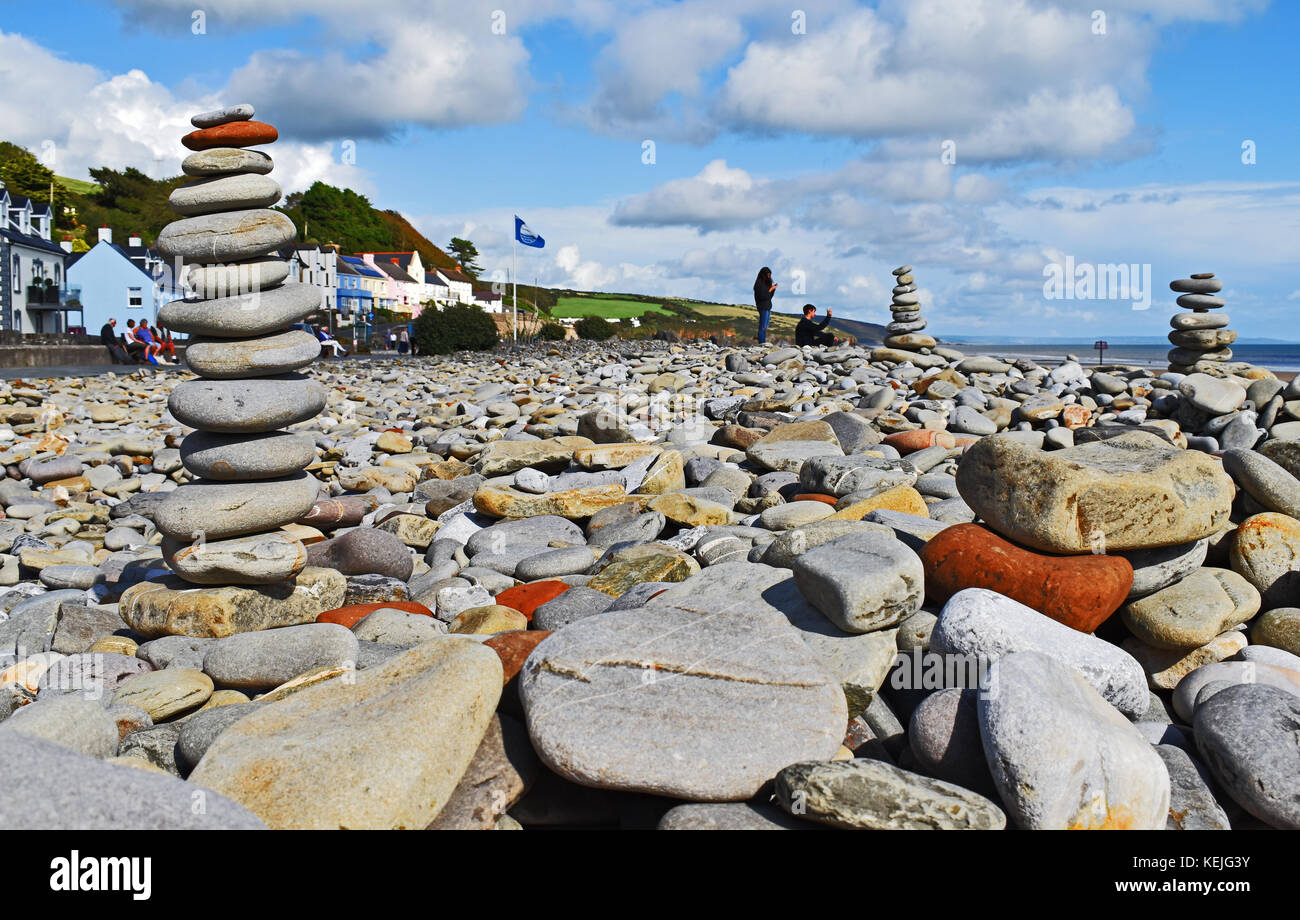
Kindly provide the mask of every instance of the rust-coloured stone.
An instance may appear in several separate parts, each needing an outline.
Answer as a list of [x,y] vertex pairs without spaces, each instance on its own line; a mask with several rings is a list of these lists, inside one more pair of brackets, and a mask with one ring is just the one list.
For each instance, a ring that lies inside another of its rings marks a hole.
[[1056,556],[1025,550],[977,524],[960,524],[942,530],[925,545],[920,554],[924,565],[927,596],[935,603],[942,603],[958,591],[972,587],[985,588],[1011,598],[1079,631],[1091,633],[1123,604],[1133,584],[1132,565],[1123,557],[1102,555]]
[[1091,412],[1084,406],[1071,404],[1064,407],[1060,413],[1060,422],[1068,429],[1074,430],[1088,425],[1091,419]]
[[234,122],[194,131],[182,137],[182,144],[187,148],[194,151],[200,151],[218,147],[235,147],[239,148],[274,142],[278,137],[278,131],[266,122],[250,121]]
[[817,493],[801,493],[794,496],[793,501],[812,501],[821,502],[833,506],[838,502],[838,498],[835,496]]
[[421,604],[408,601],[385,601],[350,605],[323,612],[317,617],[316,622],[335,623],[350,628],[374,611],[386,608],[422,615],[433,616],[432,610]]
[[712,444],[746,450],[767,433],[764,429],[748,428],[732,424],[728,424],[720,427],[714,434],[711,440]]
[[925,429],[896,432],[886,436],[883,442],[894,447],[902,454],[906,454],[934,446],[938,446],[950,449],[955,446],[956,442],[954,435],[945,431]]
[[522,630],[500,633],[482,643],[494,650],[501,659],[504,673],[504,684],[508,684],[520,671],[529,655],[542,640],[551,635],[551,631],[543,630],[526,631]]
[[571,586],[558,580],[546,580],[517,585],[507,589],[494,597],[496,604],[512,608],[522,613],[530,622],[536,608],[552,600],[568,590]]

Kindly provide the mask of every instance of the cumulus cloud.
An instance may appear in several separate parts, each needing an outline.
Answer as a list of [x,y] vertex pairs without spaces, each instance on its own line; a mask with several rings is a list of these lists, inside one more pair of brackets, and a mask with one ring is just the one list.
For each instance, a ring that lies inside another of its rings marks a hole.
[[[5,138],[40,155],[57,174],[73,178],[89,178],[88,168],[105,166],[117,169],[133,166],[157,178],[179,175],[184,151],[178,140],[192,129],[190,115],[220,105],[220,95],[211,93],[180,97],[138,68],[114,76],[84,64],[64,60],[23,36],[0,32],[0,81],[7,89],[0,99],[0,123],[5,124]],[[268,149],[277,163],[273,175],[287,193],[303,189],[317,179],[371,193],[374,185],[366,173],[335,158],[330,144],[306,144],[282,140]],[[31,99],[42,99],[40,107],[29,104]]]

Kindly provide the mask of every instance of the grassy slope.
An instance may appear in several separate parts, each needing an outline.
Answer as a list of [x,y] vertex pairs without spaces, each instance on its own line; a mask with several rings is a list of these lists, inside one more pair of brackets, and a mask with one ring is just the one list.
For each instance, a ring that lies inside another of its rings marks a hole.
[[92,182],[85,180],[72,179],[60,176],[55,177],[56,182],[71,191],[81,195],[90,195],[100,190],[99,186]]
[[561,295],[551,314],[557,318],[582,317],[596,315],[609,319],[632,317],[640,317],[649,311],[668,315],[670,311],[665,310],[659,303],[616,296],[587,296]]

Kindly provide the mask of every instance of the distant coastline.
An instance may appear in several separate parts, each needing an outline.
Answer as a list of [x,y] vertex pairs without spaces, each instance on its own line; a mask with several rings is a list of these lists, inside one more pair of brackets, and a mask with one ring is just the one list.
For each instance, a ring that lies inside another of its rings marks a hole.
[[[1098,354],[1090,342],[1053,341],[1034,343],[1001,343],[990,341],[976,341],[954,337],[943,339],[942,345],[971,353],[1027,357],[1042,362],[1059,362],[1069,354],[1076,355],[1084,364],[1098,364]],[[1300,344],[1280,343],[1273,344],[1239,343],[1232,346],[1234,360],[1244,361],[1272,371],[1282,378],[1289,379],[1300,371]],[[1163,370],[1167,367],[1170,344],[1128,344],[1112,341],[1101,364],[1127,364]]]

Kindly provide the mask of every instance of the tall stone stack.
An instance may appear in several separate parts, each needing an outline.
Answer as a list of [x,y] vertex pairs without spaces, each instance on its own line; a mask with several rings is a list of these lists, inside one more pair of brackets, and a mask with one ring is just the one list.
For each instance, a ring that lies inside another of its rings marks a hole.
[[1217,295],[1224,284],[1211,273],[1199,273],[1169,283],[1171,290],[1180,294],[1175,303],[1189,312],[1176,313],[1171,320],[1172,331],[1167,338],[1175,347],[1168,352],[1171,371],[1187,374],[1225,369],[1233,354],[1229,346],[1237,339],[1237,331],[1226,328],[1230,317],[1223,313],[1212,312],[1225,306],[1226,301]]
[[313,286],[286,280],[289,266],[273,252],[295,238],[292,220],[269,207],[281,198],[281,188],[269,175],[273,166],[270,156],[248,147],[273,142],[278,136],[274,127],[254,120],[251,105],[238,105],[194,116],[195,130],[181,140],[193,152],[181,166],[195,180],[173,191],[168,204],[183,217],[169,224],[158,237],[158,248],[170,261],[183,263],[196,298],[169,303],[159,311],[160,324],[190,336],[184,360],[199,379],[178,384],[169,398],[168,409],[179,422],[196,430],[180,444],[183,463],[193,480],[172,492],[155,513],[155,523],[164,537],[163,554],[173,571],[188,583],[204,585],[266,585],[294,580],[308,563],[304,545],[278,528],[307,514],[318,496],[319,482],[304,469],[316,460],[312,437],[281,430],[314,417],[326,406],[326,389],[299,371],[319,357],[320,344],[310,332],[286,328],[317,309],[320,295]]
[[934,348],[937,343],[932,336],[922,333],[927,324],[921,314],[921,308],[911,265],[905,265],[891,271],[895,278],[891,304],[892,320],[886,327],[887,336],[884,340],[884,346],[909,351]]

